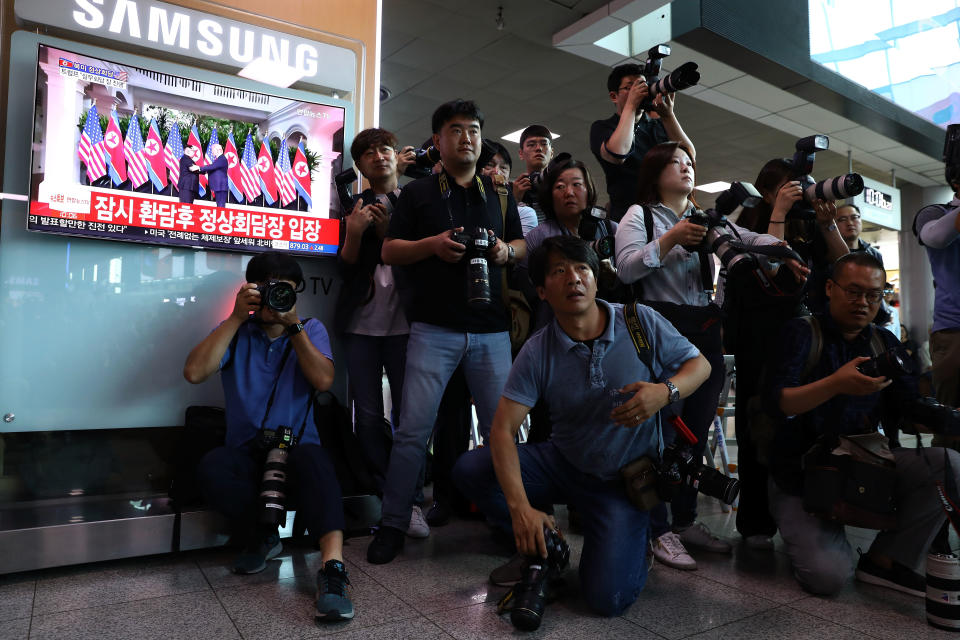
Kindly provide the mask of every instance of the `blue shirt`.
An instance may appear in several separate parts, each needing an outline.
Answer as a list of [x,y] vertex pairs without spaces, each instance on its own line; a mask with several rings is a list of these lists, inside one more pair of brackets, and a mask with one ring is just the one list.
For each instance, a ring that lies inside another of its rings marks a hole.
[[[272,341],[254,321],[248,320],[238,329],[236,341],[227,350],[220,363],[221,376],[224,392],[227,429],[226,446],[239,447],[255,438],[262,425],[273,430],[283,425],[292,428],[295,436],[307,419],[301,443],[321,444],[313,420],[311,397],[314,390],[300,369],[296,353],[292,347],[281,372],[280,364],[290,339],[284,334]],[[325,327],[319,320],[309,319],[303,327],[312,344],[328,359],[333,360],[329,338]],[[268,401],[276,380],[277,390],[269,415],[265,415]]]
[[597,303],[607,315],[607,325],[602,335],[595,339],[592,349],[584,343],[573,341],[560,327],[555,319],[532,336],[518,354],[503,392],[504,397],[528,407],[534,406],[539,398],[545,398],[553,425],[551,440],[568,461],[580,470],[604,480],[611,479],[624,464],[644,455],[658,457],[660,437],[655,417],[634,428],[614,425],[609,416],[614,407],[629,399],[617,393],[618,389],[636,381],[653,382],[668,379],[687,360],[697,357],[700,353],[660,314],[642,304],[637,306],[640,321],[653,347],[653,371],[649,370],[640,360],[626,326],[621,305],[597,299]]
[[[926,248],[935,285],[933,324],[932,331],[960,328],[960,239],[956,239],[942,248],[935,248],[927,244]],[[917,215],[915,226],[919,234],[925,225],[939,219],[954,209],[949,205],[934,205],[923,208]]]
[[771,472],[779,487],[785,492],[798,494],[802,487],[801,458],[822,433],[845,435],[875,432],[882,421],[886,428],[898,428],[903,417],[903,407],[918,396],[915,377],[907,376],[896,379],[890,386],[879,392],[862,396],[841,394],[803,414],[787,417],[778,409],[782,389],[801,386],[829,376],[857,356],[873,356],[871,341],[874,331],[878,331],[887,350],[900,342],[888,330],[869,325],[851,341],[846,341],[830,314],[816,315],[820,324],[823,338],[821,356],[807,377],[801,376],[812,345],[813,332],[803,318],[790,319],[784,326],[768,361],[763,400],[764,411],[780,420],[769,456]]

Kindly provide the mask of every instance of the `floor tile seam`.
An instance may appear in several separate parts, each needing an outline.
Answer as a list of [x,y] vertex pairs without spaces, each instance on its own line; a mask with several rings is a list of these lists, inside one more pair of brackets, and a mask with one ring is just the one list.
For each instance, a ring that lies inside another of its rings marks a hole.
[[393,624],[399,621],[412,620],[419,618],[423,618],[435,626],[445,635],[452,637],[435,621],[422,614],[418,615],[409,617],[393,618],[391,620],[366,626],[356,626],[353,624],[346,625],[343,629],[321,636],[324,638],[335,638],[340,635],[359,630],[368,631],[373,630]]
[[[813,612],[798,608],[794,606],[799,600],[795,602],[786,604],[785,606],[799,612],[844,628],[873,638],[881,638],[881,637],[867,631],[853,627],[848,624],[829,618],[823,616]],[[818,596],[808,595],[804,600],[817,597]]]
[[677,637],[664,636],[638,622],[631,620],[630,621],[639,626],[645,630],[670,640],[679,640],[718,629],[731,624],[742,622],[756,616],[785,607],[787,605],[773,602],[761,597],[756,598],[767,601],[774,605],[726,622],[703,628],[685,635]]
[[[781,605],[788,604],[785,602],[779,602],[768,597],[753,593],[732,585],[727,584],[703,574],[699,574],[699,572],[696,571],[692,572],[683,572],[683,575],[688,575],[695,578],[712,582],[724,588],[733,590],[748,596],[771,602],[777,605]],[[803,598],[805,594],[801,594],[799,599]],[[649,579],[649,572],[648,574],[648,581]]]
[[103,607],[120,605],[138,602],[142,602],[164,598],[174,597],[214,590],[207,588],[201,589],[191,590],[133,599],[99,603],[84,607],[77,607],[66,609],[49,611],[33,612],[32,617],[45,616],[99,608]]
[[211,590],[218,604],[221,608],[236,631],[239,638],[244,639],[245,637],[241,631],[238,625],[236,620],[231,616],[229,611],[224,604],[217,593],[216,589],[213,589],[211,584]]
[[617,617],[639,628],[644,630],[644,631],[664,640],[671,640],[667,637],[642,625],[638,622],[629,618],[627,618],[622,615]]

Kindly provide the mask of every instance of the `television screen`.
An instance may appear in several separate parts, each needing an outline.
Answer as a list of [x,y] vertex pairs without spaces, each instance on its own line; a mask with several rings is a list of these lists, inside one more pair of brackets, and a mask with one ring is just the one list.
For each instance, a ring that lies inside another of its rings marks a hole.
[[342,163],[345,114],[344,106],[302,101],[220,85],[83,55],[39,44],[28,230],[129,241],[247,251],[278,250],[301,254],[336,254],[338,239],[337,199],[331,176],[339,172]]

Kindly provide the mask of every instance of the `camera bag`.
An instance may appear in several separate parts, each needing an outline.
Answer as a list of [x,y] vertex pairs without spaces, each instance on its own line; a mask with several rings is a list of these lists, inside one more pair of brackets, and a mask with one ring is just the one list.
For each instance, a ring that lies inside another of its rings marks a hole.
[[[529,336],[532,325],[532,313],[531,308],[521,289],[510,287],[512,277],[507,276],[513,274],[512,268],[505,264],[501,269],[501,292],[503,303],[510,315],[510,337],[512,354],[516,355]],[[496,174],[491,178],[497,192],[503,223],[503,233],[506,234],[506,215],[508,204],[508,193],[503,176]]]
[[897,479],[895,460],[884,434],[874,433],[844,436],[824,435],[803,457],[804,480],[803,509],[821,518],[842,524],[870,529],[886,530],[895,528],[897,523],[896,493]]

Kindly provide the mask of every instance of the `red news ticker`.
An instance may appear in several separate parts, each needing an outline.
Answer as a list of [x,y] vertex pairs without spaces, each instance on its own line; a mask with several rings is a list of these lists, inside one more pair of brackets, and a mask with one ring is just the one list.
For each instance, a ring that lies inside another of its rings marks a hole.
[[230,205],[220,208],[209,202],[199,201],[189,204],[141,193],[91,189],[89,210],[83,214],[58,210],[56,199],[50,203],[31,202],[31,213],[53,217],[129,226],[238,237],[305,242],[336,246],[339,241],[339,220],[331,218],[318,218],[303,212],[274,210],[238,205]]

